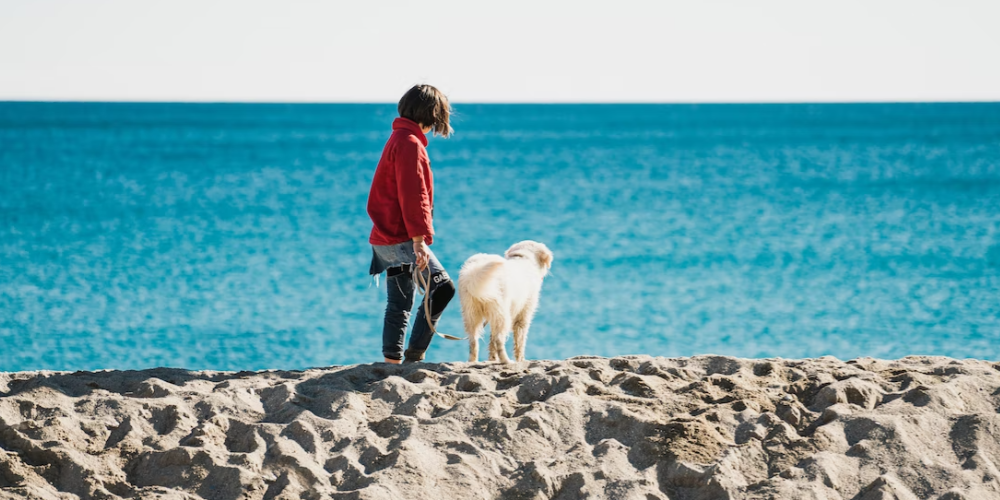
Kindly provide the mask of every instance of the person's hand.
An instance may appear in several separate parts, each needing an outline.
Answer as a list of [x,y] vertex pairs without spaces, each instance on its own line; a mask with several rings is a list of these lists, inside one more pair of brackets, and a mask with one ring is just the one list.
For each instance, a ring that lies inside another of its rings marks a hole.
[[416,261],[419,270],[422,271],[426,269],[428,265],[430,252],[422,236],[413,238]]

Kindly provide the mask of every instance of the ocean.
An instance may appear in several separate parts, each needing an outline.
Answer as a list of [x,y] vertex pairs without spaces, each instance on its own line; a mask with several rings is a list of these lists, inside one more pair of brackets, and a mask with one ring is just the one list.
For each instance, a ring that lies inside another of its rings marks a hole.
[[[733,356],[790,358],[931,355],[1000,359],[1000,103],[961,104],[573,105],[454,105],[454,138],[430,138],[429,151],[436,182],[434,251],[455,278],[464,259],[477,252],[501,253],[511,244],[528,238],[546,243],[556,255],[528,341],[528,359],[561,359],[579,355]],[[225,370],[291,369],[381,361],[381,323],[386,291],[369,280],[367,194],[374,169],[396,113],[393,104],[232,104],[0,103],[0,371],[134,369],[159,366]],[[468,344],[437,338],[430,347],[428,361],[465,361]],[[463,334],[457,297],[438,326],[445,333]]]

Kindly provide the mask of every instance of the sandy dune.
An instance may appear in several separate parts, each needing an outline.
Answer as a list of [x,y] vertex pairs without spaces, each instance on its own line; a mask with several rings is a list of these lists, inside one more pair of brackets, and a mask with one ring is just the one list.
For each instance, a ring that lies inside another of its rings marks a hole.
[[898,360],[752,360],[707,356],[677,359],[637,357],[537,361],[508,366],[486,364],[364,365],[294,372],[193,372],[163,368],[136,372],[0,373],[0,498],[284,499],[315,498],[403,499],[586,498],[633,499],[1000,499],[1000,363],[920,357]]

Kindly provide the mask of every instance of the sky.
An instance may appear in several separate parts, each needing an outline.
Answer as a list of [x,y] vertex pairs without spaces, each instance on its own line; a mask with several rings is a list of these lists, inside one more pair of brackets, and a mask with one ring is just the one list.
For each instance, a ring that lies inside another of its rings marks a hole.
[[833,102],[856,101],[1000,101],[1000,0],[783,0],[589,1],[507,0],[503,2],[456,1],[150,0],[0,0],[0,100],[394,102],[414,83],[429,83],[441,89],[455,102]]

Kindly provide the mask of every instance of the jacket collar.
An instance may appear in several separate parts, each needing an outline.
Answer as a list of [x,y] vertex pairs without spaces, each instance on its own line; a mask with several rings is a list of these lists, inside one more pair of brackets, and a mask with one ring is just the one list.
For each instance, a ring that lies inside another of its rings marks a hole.
[[400,117],[395,119],[392,125],[392,130],[406,130],[416,135],[425,147],[428,145],[428,140],[417,123],[407,118]]

